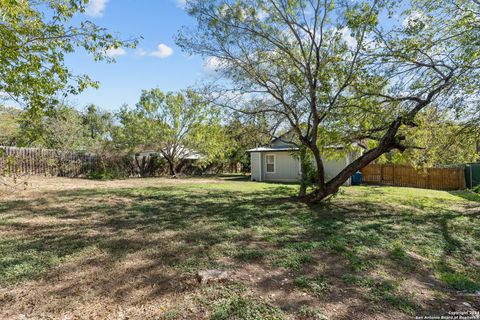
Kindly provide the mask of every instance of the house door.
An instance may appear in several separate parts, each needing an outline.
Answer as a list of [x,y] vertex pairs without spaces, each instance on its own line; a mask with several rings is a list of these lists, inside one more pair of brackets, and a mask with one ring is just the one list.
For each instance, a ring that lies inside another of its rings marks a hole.
[[255,181],[262,181],[262,170],[261,157],[261,153],[259,152],[252,152],[251,155],[251,179]]

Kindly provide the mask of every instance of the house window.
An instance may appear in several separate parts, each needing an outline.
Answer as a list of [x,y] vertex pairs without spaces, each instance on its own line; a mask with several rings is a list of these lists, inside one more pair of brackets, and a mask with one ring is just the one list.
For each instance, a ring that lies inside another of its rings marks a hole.
[[275,155],[271,154],[272,155],[266,155],[266,172],[269,173],[275,173]]

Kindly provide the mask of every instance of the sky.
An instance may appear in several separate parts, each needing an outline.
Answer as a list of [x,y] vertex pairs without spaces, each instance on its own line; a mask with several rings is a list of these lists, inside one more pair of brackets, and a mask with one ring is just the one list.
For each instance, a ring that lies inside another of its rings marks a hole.
[[78,108],[82,109],[88,104],[93,103],[106,110],[117,110],[125,103],[133,107],[138,100],[142,89],[159,88],[164,91],[175,91],[195,85],[208,77],[210,72],[207,64],[198,56],[189,56],[176,46],[174,38],[182,26],[189,26],[194,25],[194,21],[183,9],[182,0],[90,0],[84,17],[79,18],[88,19],[124,39],[143,37],[140,41],[136,49],[122,49],[112,50],[108,53],[116,58],[116,63],[96,62],[86,52],[78,51],[66,57],[66,64],[74,74],[88,74],[92,79],[100,82],[100,89],[88,89],[79,95],[71,97],[70,101]]
[[[116,63],[95,62],[92,57],[80,49],[66,57],[66,64],[74,74],[86,74],[101,84],[99,89],[89,88],[79,95],[71,97],[69,101],[80,110],[92,103],[97,105],[102,109],[111,111],[118,110],[124,103],[133,107],[138,100],[142,89],[159,88],[165,92],[176,91],[198,84],[214,75],[215,61],[185,54],[175,43],[175,37],[183,26],[195,26],[195,20],[184,11],[185,0],[90,0],[85,14],[75,18],[79,19],[88,19],[115,34],[121,39],[142,38],[136,49],[121,48],[108,52],[116,59]],[[351,43],[354,39],[344,30],[343,35],[347,43]]]

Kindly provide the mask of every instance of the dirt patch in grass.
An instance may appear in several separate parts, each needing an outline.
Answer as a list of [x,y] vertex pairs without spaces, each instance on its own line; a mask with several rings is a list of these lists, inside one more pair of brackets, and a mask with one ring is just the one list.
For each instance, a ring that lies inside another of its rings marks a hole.
[[[480,278],[479,269],[467,261],[480,261],[478,202],[472,201],[464,194],[395,188],[346,188],[331,202],[317,206],[281,201],[296,191],[292,185],[235,182],[218,179],[138,179],[103,182],[77,179],[35,178],[32,189],[3,198],[0,205],[0,318],[40,318],[190,319],[410,319],[415,315],[444,314],[467,304],[473,309],[480,308],[477,291]],[[230,270],[231,278],[225,283],[198,284],[195,272],[206,269]]]

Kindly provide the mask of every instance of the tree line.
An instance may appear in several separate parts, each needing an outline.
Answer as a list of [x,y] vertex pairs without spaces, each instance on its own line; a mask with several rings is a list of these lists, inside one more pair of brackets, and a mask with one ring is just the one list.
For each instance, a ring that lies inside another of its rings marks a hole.
[[[175,42],[187,53],[194,54],[214,62],[219,80],[204,87],[177,93],[164,93],[157,89],[144,91],[134,109],[123,108],[113,117],[111,129],[102,139],[110,147],[133,152],[137,147],[157,149],[168,163],[170,173],[175,173],[175,157],[187,150],[196,149],[209,161],[228,158],[229,125],[239,123],[240,131],[254,135],[247,144],[252,148],[254,139],[265,143],[260,132],[269,132],[272,136],[291,129],[294,134],[292,142],[299,146],[303,171],[300,195],[307,201],[318,202],[335,193],[351,175],[373,161],[412,161],[423,165],[476,159],[475,141],[478,137],[480,74],[480,4],[478,0],[359,0],[186,0],[185,10],[196,22],[193,27],[180,30]],[[0,0],[2,23],[0,27],[0,91],[23,106],[25,111],[42,126],[57,120],[48,113],[62,113],[62,98],[99,84],[85,75],[73,75],[64,64],[64,55],[79,49],[86,50],[94,59],[112,61],[106,53],[108,49],[135,45],[141,39],[119,39],[88,20],[72,26],[71,19],[76,13],[84,12],[87,1],[20,1]],[[323,159],[330,145],[343,145],[347,150],[360,141],[367,147],[365,151],[332,179],[326,180]],[[23,132],[28,141],[55,143],[55,136],[74,129],[51,128],[48,137],[34,138],[39,131],[32,122],[31,132]],[[307,195],[306,182],[313,172],[313,189]],[[70,143],[93,144],[91,138]],[[251,124],[258,130],[259,120],[263,127],[259,131],[247,130]],[[308,171],[309,159],[313,159],[314,167]],[[74,123],[85,121],[81,115]],[[243,147],[230,152],[235,155]]]
[[[168,174],[174,176],[180,171],[186,158],[194,156],[196,160],[191,164],[199,172],[210,167],[216,172],[221,172],[239,164],[244,172],[249,171],[249,158],[246,150],[253,146],[268,143],[270,136],[268,122],[259,118],[247,119],[241,114],[227,118],[222,117],[219,108],[206,102],[192,90],[165,93],[158,88],[142,91],[139,101],[133,108],[123,104],[117,111],[108,112],[93,104],[87,106],[82,110],[67,103],[63,103],[39,117],[32,117],[27,111],[12,107],[0,107],[0,145],[9,146],[38,147],[67,151],[83,151],[98,154],[101,172],[97,174],[113,177],[127,174],[119,166],[131,162],[136,154],[147,152],[155,155],[157,163]],[[151,174],[150,170],[144,174]]]

